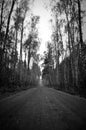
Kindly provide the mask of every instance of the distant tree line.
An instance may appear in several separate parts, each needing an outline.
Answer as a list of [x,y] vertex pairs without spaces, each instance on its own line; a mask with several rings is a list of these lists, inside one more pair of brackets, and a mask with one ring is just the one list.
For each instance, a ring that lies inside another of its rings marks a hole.
[[83,41],[82,28],[83,14],[84,16],[85,11],[82,11],[81,6],[81,2],[83,1],[77,0],[61,0],[58,2],[57,2],[54,0],[53,0],[51,5],[53,5],[52,8],[52,13],[55,19],[55,25],[53,29],[52,40],[52,42],[47,44],[47,50],[44,55],[45,55],[43,66],[44,68],[42,72],[42,76],[44,81],[48,85],[57,89],[63,90],[72,93],[76,93],[82,95],[86,97],[86,43]]
[[[27,25],[25,24],[27,15],[30,9],[29,7],[30,1],[26,0],[1,0],[0,3],[0,90],[2,89],[4,92],[6,89],[13,90],[26,86],[36,85],[38,81],[37,82],[39,75],[40,77],[40,69],[38,65],[39,57],[38,53],[37,55],[37,50],[39,47],[40,42],[38,38],[38,32],[36,26],[39,20],[39,16],[30,16],[30,24],[28,20]],[[25,31],[28,27],[28,35],[26,39],[24,38],[25,36]],[[30,63],[32,58],[33,60],[33,64],[30,70]],[[20,54],[19,52],[20,50]]]

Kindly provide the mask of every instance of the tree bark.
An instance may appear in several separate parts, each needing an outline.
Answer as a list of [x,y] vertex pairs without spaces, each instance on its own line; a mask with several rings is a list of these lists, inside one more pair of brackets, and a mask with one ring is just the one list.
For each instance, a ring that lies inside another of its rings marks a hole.
[[5,51],[6,43],[9,31],[9,29],[10,21],[13,10],[16,0],[13,0],[12,3],[12,4],[8,18],[7,22],[7,26],[6,31],[5,38],[4,42],[3,51]]
[[29,45],[28,56],[28,71],[29,69],[30,60],[31,56],[31,52],[30,51],[31,47]]
[[78,0],[78,11],[79,23],[79,29],[80,41],[81,49],[83,45],[83,43],[82,30],[82,26],[81,15],[81,5],[80,0]]
[[0,28],[0,36],[1,34],[2,27],[3,21],[3,10],[5,1],[4,0],[2,1],[1,10],[1,15]]
[[22,61],[22,46],[23,34],[23,28],[24,24],[23,26],[24,22],[25,21],[22,21],[21,34],[21,39],[20,52],[20,61]]

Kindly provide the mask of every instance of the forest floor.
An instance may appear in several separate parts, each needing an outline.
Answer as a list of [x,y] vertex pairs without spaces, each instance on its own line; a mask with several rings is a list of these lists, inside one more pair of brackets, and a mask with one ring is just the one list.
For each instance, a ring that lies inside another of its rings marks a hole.
[[78,97],[78,96],[71,95],[54,89],[41,86],[38,86],[40,87],[30,89],[11,95],[0,100],[0,130],[42,130],[86,130],[86,99]]

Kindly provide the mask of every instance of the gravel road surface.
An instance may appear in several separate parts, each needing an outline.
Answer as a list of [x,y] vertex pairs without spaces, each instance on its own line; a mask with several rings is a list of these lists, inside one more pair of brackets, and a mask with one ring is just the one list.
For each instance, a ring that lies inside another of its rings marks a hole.
[[55,90],[52,88],[43,87],[39,87],[37,88],[29,89],[18,93],[14,95],[10,96],[0,100],[0,130],[86,130],[86,99],[78,97],[79,96],[70,95],[66,93],[59,91]]

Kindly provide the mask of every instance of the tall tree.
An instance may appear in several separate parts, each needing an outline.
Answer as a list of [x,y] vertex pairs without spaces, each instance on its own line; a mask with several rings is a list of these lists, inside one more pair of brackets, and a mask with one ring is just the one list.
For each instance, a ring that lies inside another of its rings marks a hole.
[[21,19],[21,28],[20,26],[21,34],[21,38],[20,51],[20,61],[22,61],[22,48],[23,44],[22,46],[23,42],[23,38],[24,28],[24,23],[27,11],[28,11],[28,1],[26,0],[25,1],[21,0],[20,4],[21,16],[20,15]]
[[8,18],[7,22],[6,31],[4,42],[3,49],[4,52],[6,45],[6,43],[9,31],[9,28],[11,17],[14,7],[16,0],[13,0],[12,3],[11,7]]
[[55,75],[54,70],[54,64],[53,53],[53,49],[52,44],[48,42],[47,49],[47,53],[46,51],[43,65],[44,67],[42,71],[42,77],[49,86],[51,86],[55,85],[55,81],[54,83],[55,80],[53,79],[56,79],[54,73]]
[[81,11],[81,4],[80,0],[77,0],[78,4],[78,12],[79,24],[79,31],[80,41],[81,47],[83,47],[83,43],[82,30],[82,24]]
[[26,40],[24,45],[28,52],[28,69],[29,71],[29,66],[31,57],[35,58],[36,56],[37,50],[39,45],[38,32],[36,26],[39,20],[39,16],[33,16],[31,19],[31,30],[28,36],[28,39]]
[[0,40],[1,38],[1,34],[3,23],[3,15],[4,5],[5,1],[3,0],[1,4],[1,12],[0,10],[1,14],[0,17],[1,15],[0,22]]

